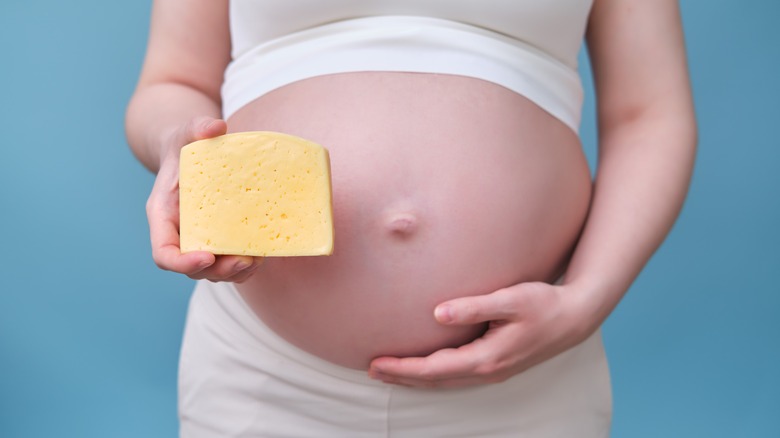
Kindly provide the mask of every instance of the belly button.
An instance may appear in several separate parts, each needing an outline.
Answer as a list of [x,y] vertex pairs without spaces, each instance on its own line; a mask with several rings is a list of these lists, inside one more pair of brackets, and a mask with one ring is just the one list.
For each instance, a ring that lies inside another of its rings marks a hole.
[[419,226],[418,221],[415,215],[408,213],[394,213],[396,214],[389,215],[386,220],[385,225],[386,230],[392,235],[400,237],[406,237],[415,233]]

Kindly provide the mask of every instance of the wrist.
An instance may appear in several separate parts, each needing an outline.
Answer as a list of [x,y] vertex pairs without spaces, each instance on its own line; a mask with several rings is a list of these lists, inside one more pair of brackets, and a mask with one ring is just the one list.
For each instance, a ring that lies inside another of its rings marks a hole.
[[575,281],[571,282],[567,281],[561,286],[571,315],[572,329],[575,336],[584,339],[600,327],[614,308],[618,300],[613,298],[616,294],[605,284],[595,282]]

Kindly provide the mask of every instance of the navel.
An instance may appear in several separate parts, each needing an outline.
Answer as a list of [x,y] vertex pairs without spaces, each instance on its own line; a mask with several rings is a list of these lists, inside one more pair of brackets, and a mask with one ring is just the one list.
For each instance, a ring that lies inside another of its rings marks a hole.
[[412,213],[405,212],[403,213],[393,213],[386,216],[384,225],[387,232],[392,235],[400,238],[412,236],[419,229],[419,219]]

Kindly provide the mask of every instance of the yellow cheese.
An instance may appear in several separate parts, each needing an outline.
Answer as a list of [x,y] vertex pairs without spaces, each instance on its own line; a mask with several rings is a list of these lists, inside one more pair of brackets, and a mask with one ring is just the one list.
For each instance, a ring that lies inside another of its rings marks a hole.
[[289,135],[271,132],[243,132],[194,142],[182,148],[180,159],[180,243],[182,252],[207,251],[216,254],[227,254],[261,256],[284,256],[329,255],[333,250],[333,229],[330,172],[327,150],[315,143]]

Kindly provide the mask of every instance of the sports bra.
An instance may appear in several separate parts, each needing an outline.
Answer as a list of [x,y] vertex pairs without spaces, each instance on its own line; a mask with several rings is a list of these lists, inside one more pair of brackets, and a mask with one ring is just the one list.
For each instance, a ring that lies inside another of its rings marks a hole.
[[253,100],[275,89],[303,79],[329,74],[363,71],[385,71],[453,74],[483,79],[503,86],[526,97],[577,132],[579,126],[583,92],[577,69],[577,59],[593,0],[230,0],[230,25],[232,48],[232,59],[226,70],[222,88],[223,114],[225,118]]

